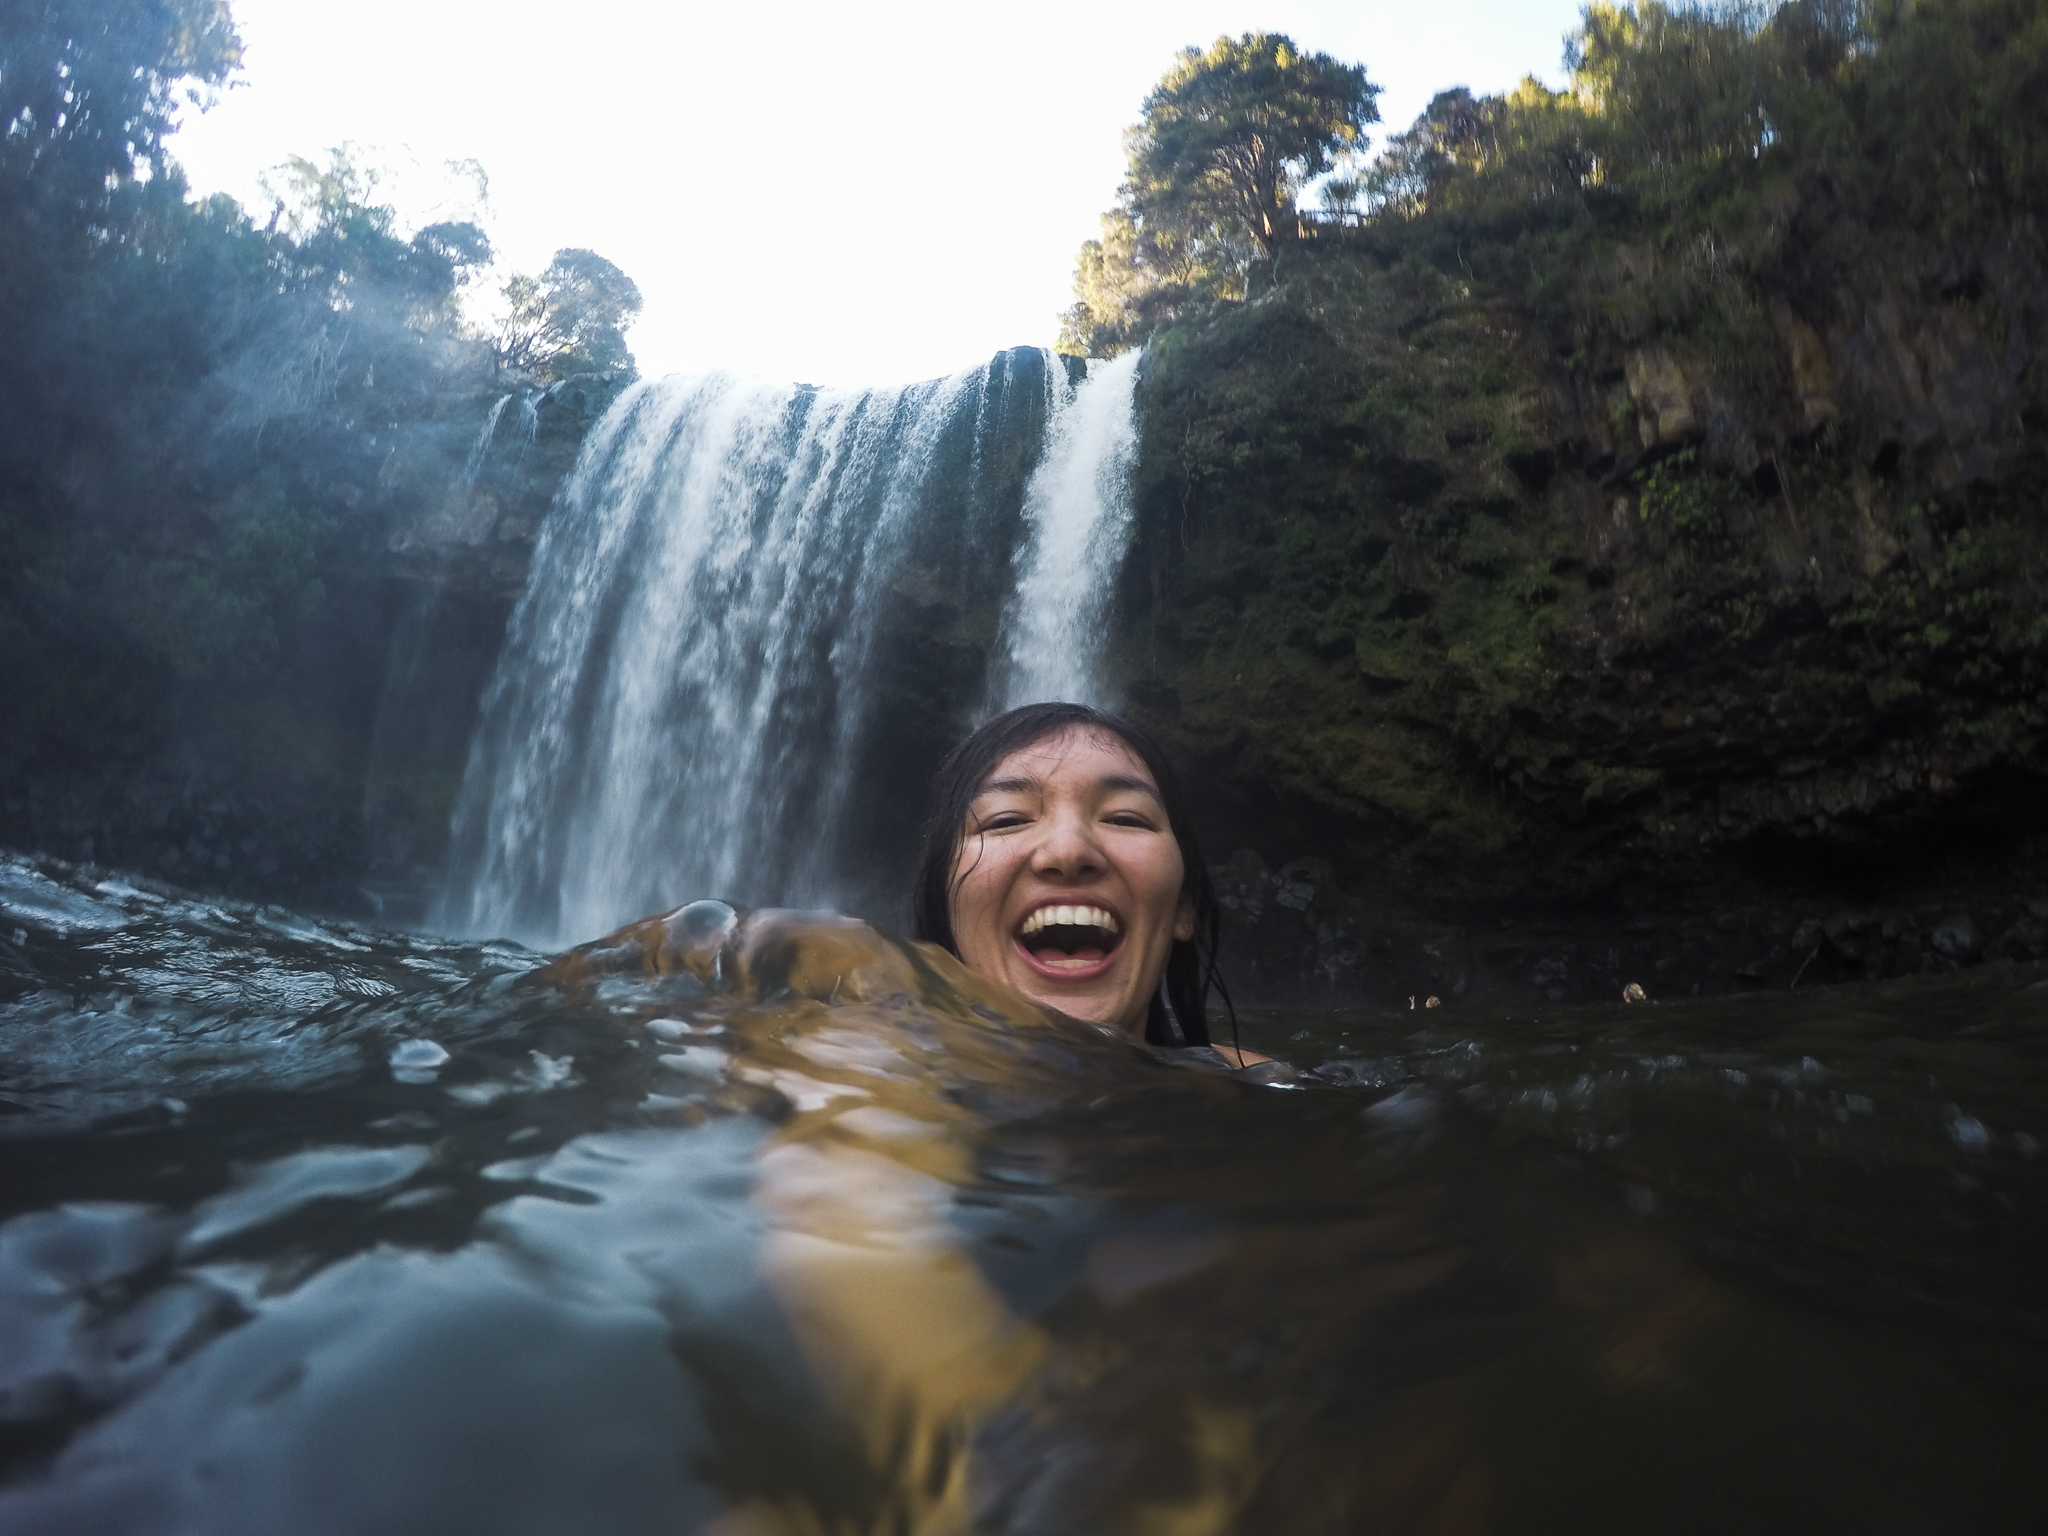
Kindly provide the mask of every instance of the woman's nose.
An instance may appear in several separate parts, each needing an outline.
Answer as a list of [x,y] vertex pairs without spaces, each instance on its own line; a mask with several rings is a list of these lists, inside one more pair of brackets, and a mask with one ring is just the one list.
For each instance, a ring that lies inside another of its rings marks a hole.
[[1093,835],[1092,822],[1080,814],[1060,813],[1047,819],[1044,835],[1033,850],[1032,868],[1035,873],[1072,879],[1084,878],[1098,873],[1105,864],[1101,848]]

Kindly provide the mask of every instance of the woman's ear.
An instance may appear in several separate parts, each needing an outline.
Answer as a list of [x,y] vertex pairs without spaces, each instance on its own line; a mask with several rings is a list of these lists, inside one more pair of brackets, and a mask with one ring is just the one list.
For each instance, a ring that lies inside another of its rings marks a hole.
[[1180,897],[1177,904],[1173,932],[1174,939],[1179,942],[1186,942],[1194,938],[1195,928],[1194,905],[1191,897],[1184,892]]

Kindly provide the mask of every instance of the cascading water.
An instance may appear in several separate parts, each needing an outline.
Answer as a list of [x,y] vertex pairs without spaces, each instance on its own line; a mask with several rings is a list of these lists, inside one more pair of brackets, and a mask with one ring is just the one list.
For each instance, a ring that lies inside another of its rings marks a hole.
[[874,908],[895,877],[877,866],[907,848],[917,791],[902,780],[969,719],[979,698],[1099,695],[1092,634],[1124,543],[1133,364],[1115,363],[1076,387],[1051,353],[1023,348],[950,378],[893,389],[830,391],[716,375],[636,386],[598,424],[547,525],[482,713],[455,819],[452,867],[437,921],[453,929],[553,943],[583,937],[688,896],[714,893],[747,901]]
[[1133,406],[1139,355],[1133,351],[1094,370],[1051,411],[1045,452],[1027,487],[1023,511],[1027,532],[1016,590],[1004,616],[1004,658],[990,699],[1001,708],[1054,699],[1107,704],[1099,647],[1112,587],[1127,545],[1131,522],[1130,473],[1138,447]]
[[489,411],[485,422],[466,460],[458,480],[458,495],[466,497],[474,487],[494,437],[498,424],[507,405],[514,397],[510,392],[498,397]]

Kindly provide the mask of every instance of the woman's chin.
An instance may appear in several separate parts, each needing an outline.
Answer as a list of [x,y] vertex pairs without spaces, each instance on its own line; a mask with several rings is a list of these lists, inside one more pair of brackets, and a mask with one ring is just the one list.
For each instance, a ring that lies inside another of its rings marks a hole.
[[1009,969],[1011,985],[1033,1002],[1081,1021],[1129,1027],[1120,1016],[1127,1002],[1119,973],[1118,953],[1114,951],[1100,962],[1083,967],[1059,967],[1036,960],[1020,948]]

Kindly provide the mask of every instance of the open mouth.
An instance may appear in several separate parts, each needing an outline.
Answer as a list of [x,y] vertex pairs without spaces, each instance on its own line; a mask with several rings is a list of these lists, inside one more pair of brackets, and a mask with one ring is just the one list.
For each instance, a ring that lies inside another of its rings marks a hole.
[[1090,904],[1053,904],[1039,907],[1025,917],[1015,939],[1035,966],[1048,973],[1073,975],[1093,972],[1106,965],[1122,941],[1120,922],[1112,911]]

